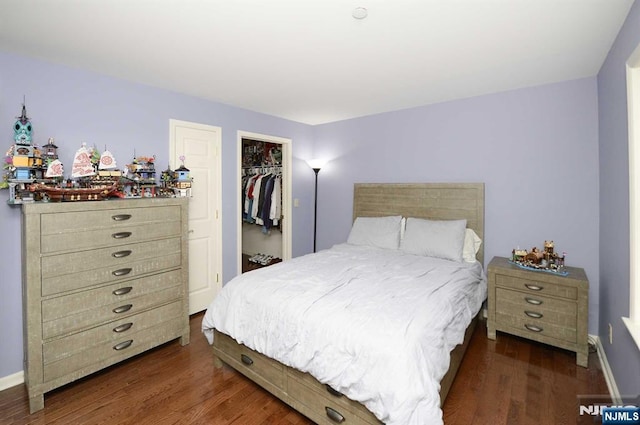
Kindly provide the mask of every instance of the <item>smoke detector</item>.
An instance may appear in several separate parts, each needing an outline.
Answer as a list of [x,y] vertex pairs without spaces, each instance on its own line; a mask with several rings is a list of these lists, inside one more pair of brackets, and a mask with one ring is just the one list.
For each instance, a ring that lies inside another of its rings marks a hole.
[[367,9],[363,7],[357,7],[353,10],[352,15],[354,19],[361,20],[367,17],[368,13]]

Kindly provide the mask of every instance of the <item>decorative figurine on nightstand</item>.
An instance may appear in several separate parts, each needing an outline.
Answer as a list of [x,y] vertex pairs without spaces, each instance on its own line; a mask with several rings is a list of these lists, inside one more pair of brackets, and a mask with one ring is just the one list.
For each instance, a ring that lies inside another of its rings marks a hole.
[[554,252],[555,246],[554,241],[544,241],[544,251],[540,251],[537,247],[533,247],[531,251],[523,250],[519,248],[512,250],[510,262],[524,269],[549,272],[563,276],[569,275],[565,268],[565,262],[566,252],[563,252],[561,256]]

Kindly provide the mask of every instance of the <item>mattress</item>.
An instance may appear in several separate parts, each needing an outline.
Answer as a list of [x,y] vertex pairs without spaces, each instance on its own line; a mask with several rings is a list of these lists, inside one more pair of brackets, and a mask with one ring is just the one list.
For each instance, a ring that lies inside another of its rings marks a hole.
[[440,381],[449,368],[449,352],[463,340],[465,329],[479,310],[486,295],[486,281],[480,263],[457,262],[408,254],[395,250],[341,244],[329,249],[240,275],[227,284],[210,305],[203,319],[203,332],[212,343],[213,327],[252,349],[298,370],[306,372],[350,398],[363,404],[381,421],[388,424],[442,424],[439,394]]

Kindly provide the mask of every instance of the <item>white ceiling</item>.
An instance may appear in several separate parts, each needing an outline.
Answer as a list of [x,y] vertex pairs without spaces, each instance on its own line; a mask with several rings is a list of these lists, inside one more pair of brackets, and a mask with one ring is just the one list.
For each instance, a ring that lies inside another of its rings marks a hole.
[[[0,0],[0,50],[15,52],[305,123],[316,124],[479,95],[596,75],[597,74],[634,0]],[[358,21],[351,16],[355,6],[368,9],[368,18]]]

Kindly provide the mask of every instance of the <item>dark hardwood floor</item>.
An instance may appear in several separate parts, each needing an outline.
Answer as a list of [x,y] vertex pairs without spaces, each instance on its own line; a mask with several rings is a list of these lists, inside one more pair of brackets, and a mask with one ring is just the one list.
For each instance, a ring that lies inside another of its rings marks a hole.
[[[0,424],[239,424],[312,424],[308,420],[230,368],[214,369],[210,349],[200,330],[202,314],[191,317],[191,343],[183,348],[175,341],[49,393],[45,397],[45,409],[32,415],[28,414],[28,401],[25,387],[21,385],[0,392]],[[604,395],[608,393],[597,355],[593,352],[589,357],[589,369],[575,366],[575,356],[568,352],[499,333],[497,341],[488,340],[483,321],[475,331],[467,354],[443,408],[445,425],[488,424],[578,424],[578,394]]]

